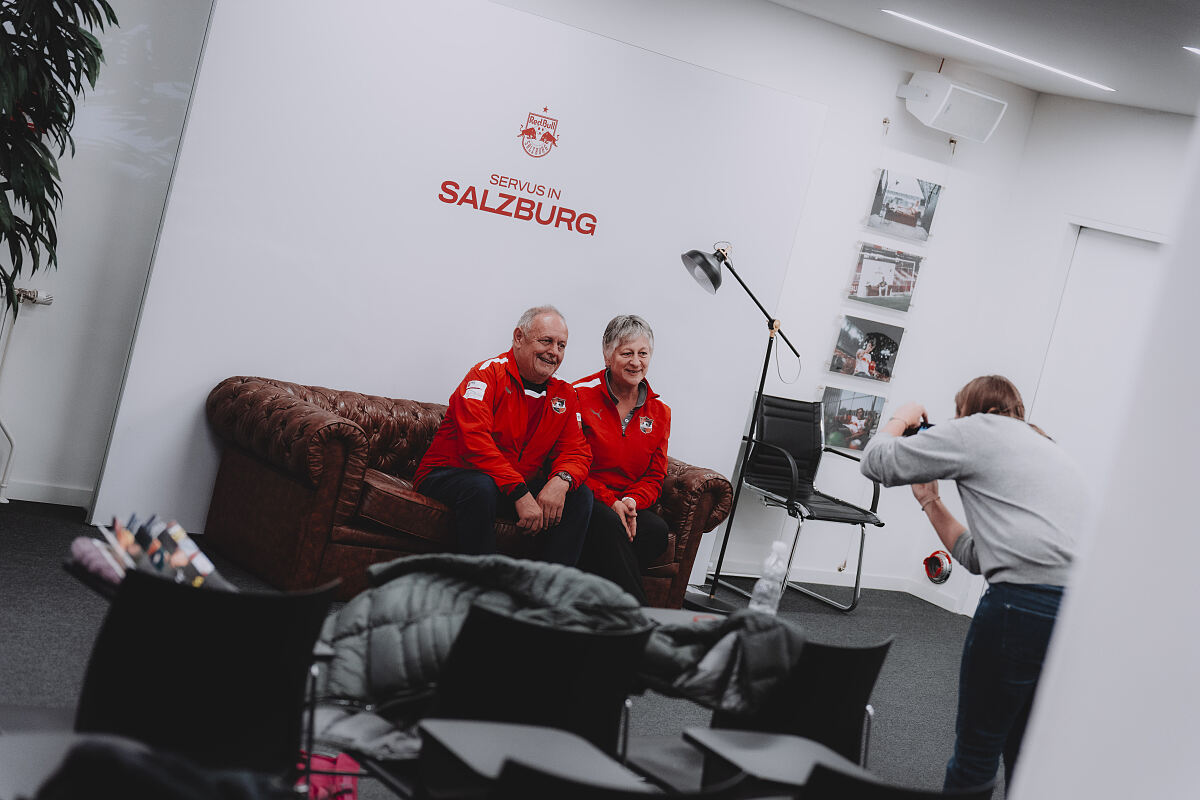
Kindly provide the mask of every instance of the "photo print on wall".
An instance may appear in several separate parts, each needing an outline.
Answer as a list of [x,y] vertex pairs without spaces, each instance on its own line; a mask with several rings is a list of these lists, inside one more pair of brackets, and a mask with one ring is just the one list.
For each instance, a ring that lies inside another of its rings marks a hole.
[[861,242],[858,257],[847,296],[853,300],[903,312],[908,311],[923,256],[891,249],[875,244]]
[[922,242],[928,240],[942,186],[908,175],[881,169],[871,209],[866,222],[867,226],[894,237]]
[[861,451],[865,447],[878,428],[886,399],[880,396],[850,389],[828,386],[823,391],[824,443],[828,446]]
[[829,366],[831,372],[890,383],[904,328],[850,315],[844,315]]

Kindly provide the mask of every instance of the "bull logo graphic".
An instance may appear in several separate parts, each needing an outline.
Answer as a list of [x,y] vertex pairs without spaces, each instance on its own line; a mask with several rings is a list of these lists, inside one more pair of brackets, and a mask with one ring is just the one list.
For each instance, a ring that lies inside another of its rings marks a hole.
[[558,144],[557,126],[559,120],[534,112],[530,112],[525,123],[520,128],[518,137],[525,152],[531,157],[538,158],[545,156]]
[[640,417],[640,429],[643,434],[650,434],[653,428],[653,420],[648,417]]

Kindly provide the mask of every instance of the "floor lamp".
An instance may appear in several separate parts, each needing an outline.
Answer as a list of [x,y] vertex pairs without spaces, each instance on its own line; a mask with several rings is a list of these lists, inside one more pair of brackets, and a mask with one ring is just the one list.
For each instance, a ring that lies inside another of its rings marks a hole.
[[[727,613],[733,611],[734,607],[715,598],[716,589],[721,582],[721,572],[742,488],[741,478],[750,456],[750,442],[755,436],[769,362],[777,334],[799,360],[799,353],[783,333],[780,320],[772,317],[734,269],[730,257],[731,244],[719,241],[711,254],[693,249],[681,255],[684,266],[702,288],[714,295],[721,285],[723,266],[727,268],[767,320],[768,340],[748,433],[743,437],[744,446],[742,458],[735,475],[735,491],[730,514],[726,526],[712,580],[700,588],[707,590],[707,597],[696,597],[696,592],[684,596],[684,605],[690,608]],[[726,583],[727,587],[738,590]]]

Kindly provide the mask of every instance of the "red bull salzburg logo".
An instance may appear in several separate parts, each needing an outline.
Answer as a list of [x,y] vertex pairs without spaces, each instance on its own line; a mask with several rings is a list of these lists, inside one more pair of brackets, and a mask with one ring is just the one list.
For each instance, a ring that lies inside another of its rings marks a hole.
[[[539,158],[548,154],[558,144],[557,131],[558,120],[535,112],[530,112],[518,135],[524,151],[531,157]],[[545,107],[544,112],[549,110]]]

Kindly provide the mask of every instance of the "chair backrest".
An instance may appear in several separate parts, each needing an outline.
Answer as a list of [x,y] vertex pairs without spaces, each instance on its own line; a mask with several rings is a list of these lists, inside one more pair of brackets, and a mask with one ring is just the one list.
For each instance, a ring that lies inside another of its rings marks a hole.
[[[809,402],[767,395],[763,395],[756,426],[754,438],[785,449],[796,463],[799,477],[799,488],[804,492],[810,492],[821,459],[823,444],[823,414],[821,402]],[[753,444],[743,477],[747,483],[770,492],[786,495],[790,490],[792,474],[785,457],[776,450]]]
[[850,775],[824,766],[818,763],[813,768],[805,784],[802,797],[806,800],[846,800],[850,798],[857,800],[939,800],[943,798],[956,798],[960,800],[990,800],[995,786],[995,779],[981,786],[969,789],[946,791],[913,789],[874,781],[861,776]]
[[786,677],[765,697],[758,711],[741,716],[717,711],[712,718],[712,727],[792,734],[820,742],[855,762],[860,761],[865,720],[865,709],[892,641],[891,637],[882,643],[865,647],[845,647],[806,642],[795,665]]
[[471,608],[440,670],[433,716],[538,725],[570,730],[610,754],[616,752],[623,704],[634,685],[634,676],[651,628],[608,632],[569,630],[517,618],[477,605]]
[[297,763],[307,678],[314,646],[339,582],[299,593],[237,592],[191,587],[141,572],[129,571],[120,585],[94,643],[77,708],[75,729],[80,732],[100,732],[122,735],[186,757],[205,767],[254,770],[282,775]]
[[[517,761],[507,761],[488,795],[489,800],[640,800],[644,797],[667,794],[648,785],[641,791],[611,788],[597,785],[580,779],[574,780],[557,775]],[[713,788],[706,788],[694,791],[672,792],[668,795],[675,800],[723,800],[740,796],[740,781]]]

